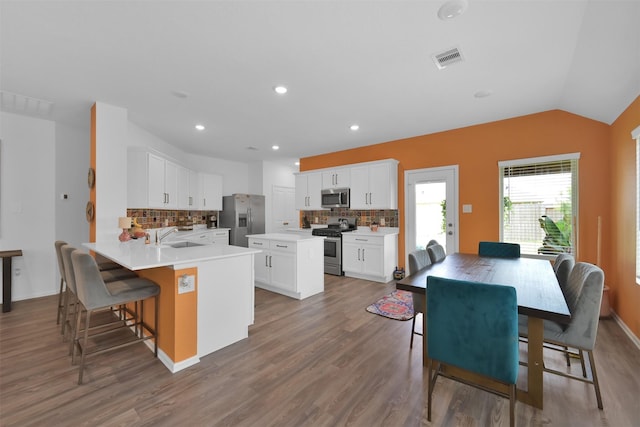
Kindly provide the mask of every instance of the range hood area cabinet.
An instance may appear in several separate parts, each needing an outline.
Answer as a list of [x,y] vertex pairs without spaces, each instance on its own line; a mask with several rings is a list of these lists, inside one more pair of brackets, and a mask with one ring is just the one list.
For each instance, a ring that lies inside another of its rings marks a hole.
[[166,158],[160,154],[141,147],[136,147],[128,149],[127,164],[127,207],[133,208],[175,209],[186,210],[222,210],[222,176],[193,171]]
[[351,180],[350,209],[397,209],[397,168],[398,162],[394,160],[390,161],[373,162],[351,167]]
[[350,169],[346,167],[338,168],[325,171],[322,172],[322,189],[343,188],[348,188],[350,185]]

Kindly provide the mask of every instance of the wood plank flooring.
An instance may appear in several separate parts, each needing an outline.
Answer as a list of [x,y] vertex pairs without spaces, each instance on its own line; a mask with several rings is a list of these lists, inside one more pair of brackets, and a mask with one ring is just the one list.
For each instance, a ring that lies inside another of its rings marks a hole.
[[[72,366],[55,321],[57,296],[16,302],[12,312],[0,315],[0,426],[175,426],[508,426],[508,400],[446,379],[438,379],[434,395],[433,422],[426,421],[426,373],[421,364],[421,340],[416,340],[413,350],[408,349],[411,321],[396,321],[365,312],[366,306],[395,289],[394,285],[326,275],[326,291],[301,302],[257,288],[256,295],[255,325],[250,328],[249,338],[203,358],[199,364],[172,375],[143,344],[101,355],[88,360],[84,385],[77,386],[77,366]],[[612,320],[601,320],[595,354],[604,401],[604,412],[597,409],[593,387],[546,373],[544,411],[516,403],[517,426],[640,426],[640,352]],[[546,351],[544,360],[560,369],[566,369],[562,355]],[[579,363],[573,362],[572,371],[579,371]],[[525,367],[521,371],[521,380],[525,381]]]

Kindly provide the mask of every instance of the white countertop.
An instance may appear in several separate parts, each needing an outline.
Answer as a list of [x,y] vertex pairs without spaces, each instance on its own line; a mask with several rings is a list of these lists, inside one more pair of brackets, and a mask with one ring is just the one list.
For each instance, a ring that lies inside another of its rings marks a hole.
[[263,234],[247,235],[247,237],[254,238],[258,238],[270,240],[293,241],[309,240],[316,239],[325,239],[320,236],[314,236],[309,233],[266,233],[268,234]]
[[[207,245],[179,248],[174,248],[168,245],[166,241],[159,247],[153,243],[145,244],[143,238],[126,242],[115,242],[84,243],[83,246],[131,270],[138,270],[166,266],[185,264],[193,264],[199,262],[259,253],[262,251],[242,247],[223,245]],[[175,239],[170,243],[176,243]]]

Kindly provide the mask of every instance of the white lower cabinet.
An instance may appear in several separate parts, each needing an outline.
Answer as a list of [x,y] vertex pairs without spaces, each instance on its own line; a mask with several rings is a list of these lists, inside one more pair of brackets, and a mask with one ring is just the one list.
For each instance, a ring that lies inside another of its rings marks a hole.
[[393,279],[393,272],[397,264],[397,234],[390,234],[377,236],[367,235],[360,235],[353,233],[345,233],[342,238],[343,240],[342,252],[343,258],[343,270],[346,276],[385,283]]
[[198,232],[185,236],[185,240],[197,243],[208,244],[229,245],[229,229],[209,229],[205,231]]
[[[262,253],[255,255],[255,275],[256,287],[279,293],[297,299],[302,299],[324,291],[324,244],[322,238],[310,238],[306,236],[273,234],[274,237],[249,237],[249,248],[261,249]],[[268,234],[260,236],[271,236]]]

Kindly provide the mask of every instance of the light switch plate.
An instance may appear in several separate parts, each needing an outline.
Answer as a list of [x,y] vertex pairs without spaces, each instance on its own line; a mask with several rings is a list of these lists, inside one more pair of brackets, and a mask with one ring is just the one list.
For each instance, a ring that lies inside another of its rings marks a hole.
[[185,274],[179,278],[178,283],[178,294],[182,294],[196,291],[195,290],[195,275],[187,275]]

